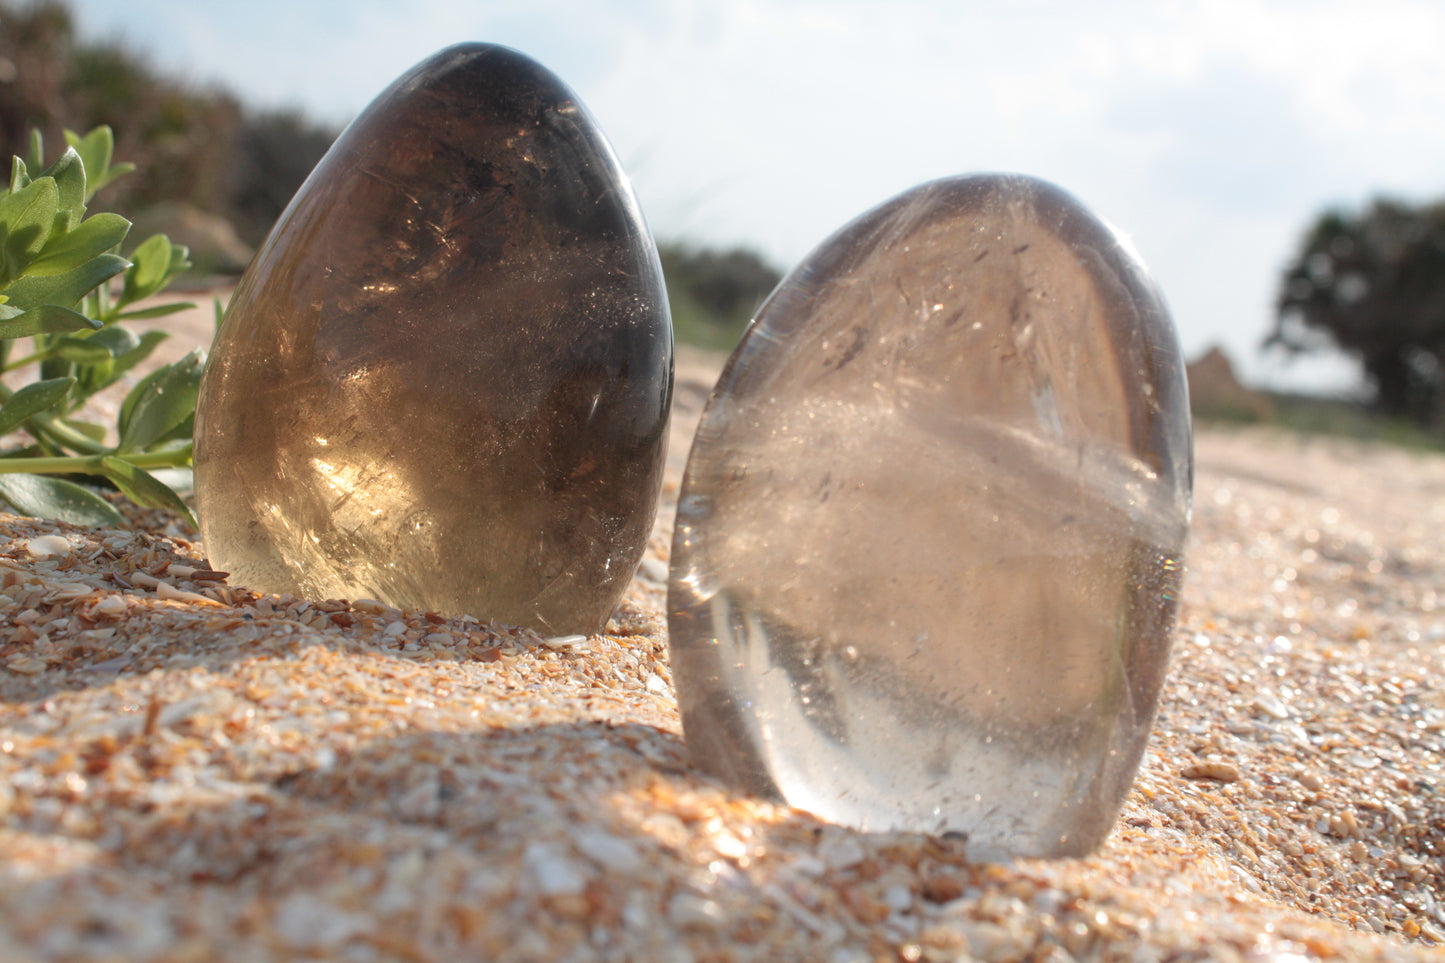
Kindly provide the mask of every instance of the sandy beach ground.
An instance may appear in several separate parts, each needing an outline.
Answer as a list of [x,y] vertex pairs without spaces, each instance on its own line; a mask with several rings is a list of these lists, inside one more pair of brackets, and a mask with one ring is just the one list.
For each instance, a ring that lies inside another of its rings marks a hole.
[[[1102,850],[1085,859],[974,865],[958,841],[907,834],[861,834],[826,825],[806,813],[742,797],[689,768],[666,659],[664,593],[671,518],[689,439],[721,359],[682,350],[664,503],[648,555],[607,634],[571,641],[385,606],[264,597],[210,575],[198,537],[159,512],[139,513],[134,531],[94,531],[0,515],[0,960],[472,960],[1169,961],[1440,960],[1445,914],[1445,457],[1262,430],[1199,430],[1194,527],[1173,662],[1150,748],[1122,816]],[[178,322],[169,357],[210,336],[209,298]]]

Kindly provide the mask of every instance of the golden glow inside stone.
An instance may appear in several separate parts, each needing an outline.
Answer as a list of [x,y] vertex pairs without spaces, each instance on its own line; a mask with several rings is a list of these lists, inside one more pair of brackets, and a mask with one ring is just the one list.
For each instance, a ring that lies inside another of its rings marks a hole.
[[598,631],[634,573],[653,523],[661,481],[672,380],[672,334],[658,255],[625,175],[598,127],[567,86],[538,64],[506,47],[470,44],[446,49],[400,78],[348,127],[294,198],[246,273],[229,307],[204,378],[197,411],[195,472],[201,527],[211,562],[251,589],[320,599],[370,597],[393,605],[524,625],[548,634]]

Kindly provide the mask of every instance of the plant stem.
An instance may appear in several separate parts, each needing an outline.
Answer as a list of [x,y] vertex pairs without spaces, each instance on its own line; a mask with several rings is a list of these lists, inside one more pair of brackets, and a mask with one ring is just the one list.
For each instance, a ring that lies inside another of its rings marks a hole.
[[[101,468],[102,454],[85,456],[0,458],[0,474],[13,473],[56,474],[103,474]],[[142,469],[180,467],[186,465],[191,459],[193,446],[189,443],[184,446],[164,451],[113,456]],[[107,450],[104,455],[112,454]]]
[[48,350],[34,352],[30,355],[7,363],[0,372],[9,372],[23,367],[28,364],[43,360],[50,355]]
[[48,415],[38,415],[29,420],[27,427],[32,424],[64,447],[90,455],[99,455],[109,453],[109,449],[102,443],[96,441],[66,425],[60,420]]

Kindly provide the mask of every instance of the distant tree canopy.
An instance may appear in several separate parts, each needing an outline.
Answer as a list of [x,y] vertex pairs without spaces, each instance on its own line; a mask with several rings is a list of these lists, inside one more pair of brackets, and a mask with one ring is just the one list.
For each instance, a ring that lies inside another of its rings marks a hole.
[[1284,272],[1275,325],[1265,344],[1303,353],[1333,344],[1359,359],[1375,390],[1377,406],[1386,414],[1437,426],[1445,425],[1445,203],[1418,206],[1378,199],[1362,212],[1328,211],[1307,232],[1300,252]]
[[61,144],[62,129],[85,131],[106,123],[116,132],[116,157],[138,164],[138,173],[120,182],[102,201],[133,212],[164,200],[181,201],[226,218],[249,243],[257,244],[336,135],[336,131],[307,121],[292,111],[251,111],[225,90],[193,90],[154,71],[141,56],[116,43],[91,43],[79,39],[70,10],[57,0],[23,3],[0,0],[0,160],[7,171],[10,156],[27,154],[31,129],[40,129],[49,145]]

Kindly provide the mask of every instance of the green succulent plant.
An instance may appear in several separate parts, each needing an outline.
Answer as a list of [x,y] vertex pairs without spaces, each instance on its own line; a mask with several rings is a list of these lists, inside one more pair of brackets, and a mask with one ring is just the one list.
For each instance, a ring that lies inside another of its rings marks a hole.
[[[77,416],[89,398],[137,368],[167,335],[160,331],[133,332],[121,322],[158,317],[194,306],[184,302],[142,306],[189,266],[188,249],[161,235],[151,236],[124,258],[118,253],[132,225],[123,216],[106,212],[86,216],[86,206],[97,191],[134,167],[113,162],[114,134],[103,125],[81,137],[66,130],[67,150],[45,167],[43,142],[38,132],[32,135],[28,160],[15,157],[9,182],[0,192],[0,437],[22,429],[28,438],[0,455],[0,498],[22,513],[88,525],[122,525],[124,519],[96,489],[73,478],[115,487],[141,506],[170,508],[195,523],[178,492],[154,472],[160,469],[187,469],[191,463],[195,402],[204,358],[200,350],[150,373],[132,387],[120,408],[114,434]],[[6,380],[34,365],[39,377],[16,388]]]

